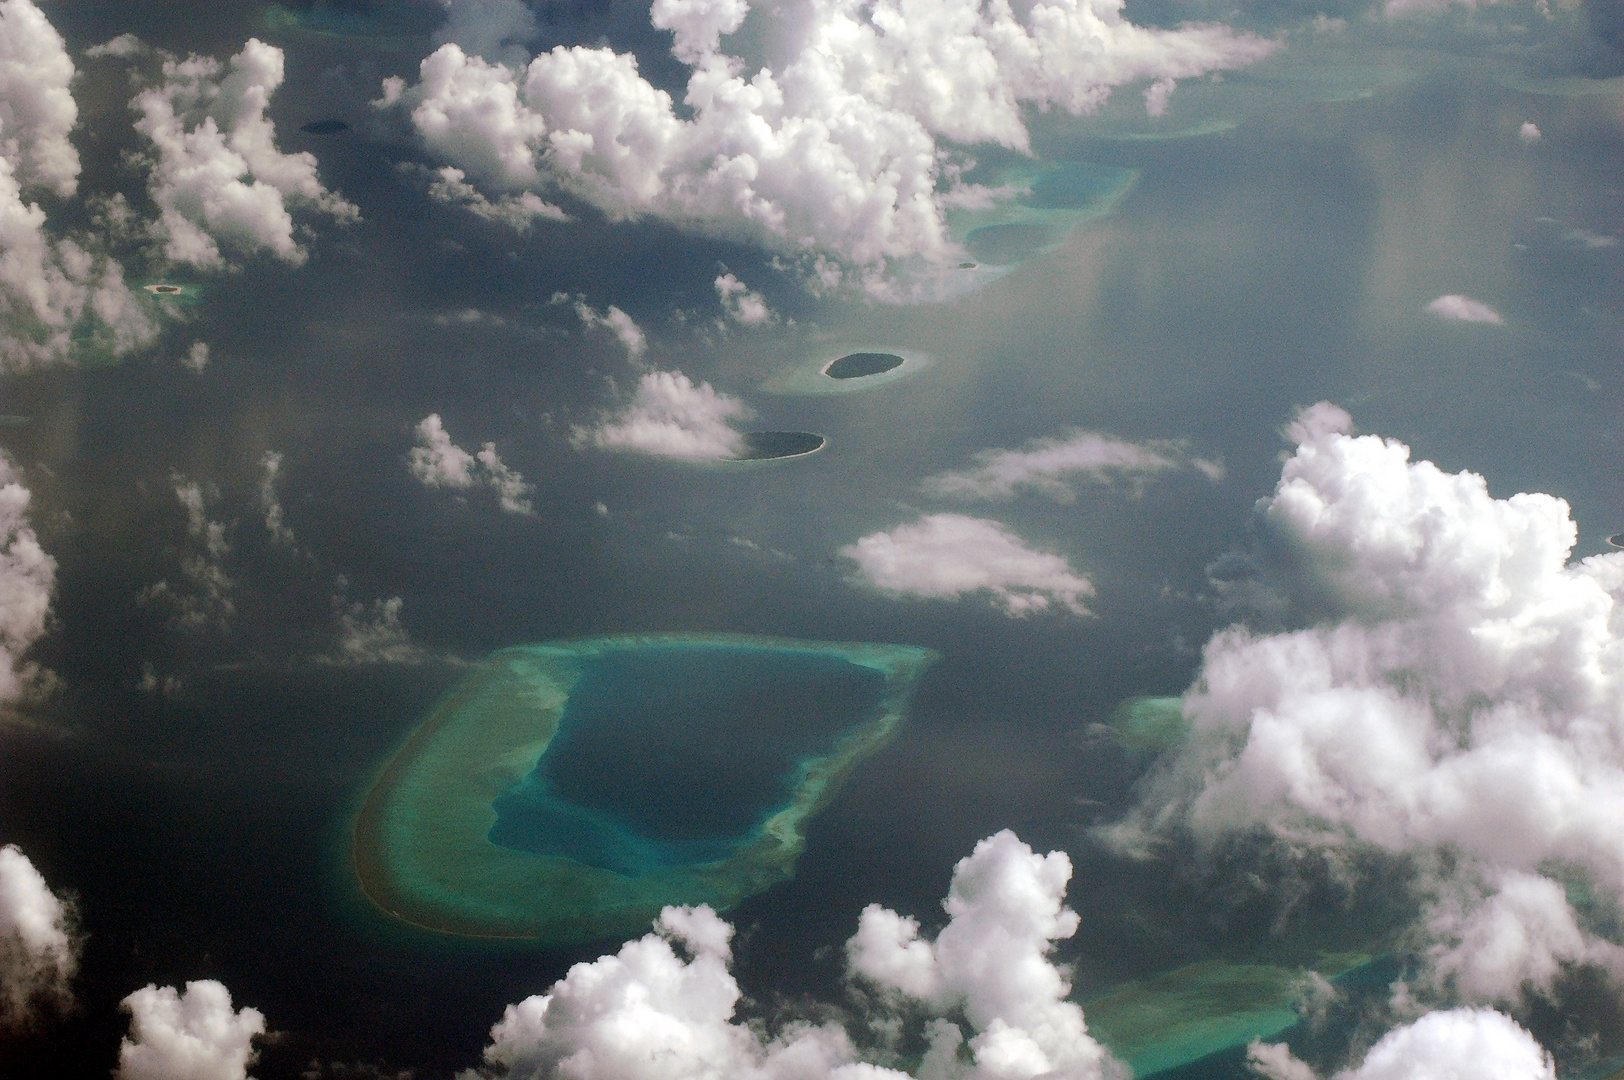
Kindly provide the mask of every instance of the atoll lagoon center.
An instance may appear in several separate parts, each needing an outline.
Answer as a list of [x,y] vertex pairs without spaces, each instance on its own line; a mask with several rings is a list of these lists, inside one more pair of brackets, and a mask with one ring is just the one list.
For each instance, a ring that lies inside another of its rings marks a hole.
[[376,777],[355,819],[353,857],[361,888],[376,906],[403,922],[446,933],[535,940],[546,945],[565,945],[640,931],[666,904],[708,904],[721,911],[793,874],[806,820],[829,801],[852,768],[886,743],[904,717],[916,680],[936,657],[930,650],[904,645],[829,643],[715,634],[667,634],[518,646],[498,651],[476,666],[440,700]]

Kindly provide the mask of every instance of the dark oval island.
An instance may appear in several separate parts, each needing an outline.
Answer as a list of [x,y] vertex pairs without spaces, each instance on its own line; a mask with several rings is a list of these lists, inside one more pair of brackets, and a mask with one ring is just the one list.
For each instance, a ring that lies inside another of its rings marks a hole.
[[1624,532],[1608,538],[1608,543],[1613,546],[1619,548],[1624,548]]
[[766,460],[806,455],[821,449],[825,443],[825,437],[816,433],[797,431],[761,431],[743,433],[744,447],[735,460],[747,461]]
[[905,362],[903,357],[894,354],[874,352],[859,352],[843,356],[831,362],[824,370],[824,374],[833,379],[854,379],[883,373],[897,368]]

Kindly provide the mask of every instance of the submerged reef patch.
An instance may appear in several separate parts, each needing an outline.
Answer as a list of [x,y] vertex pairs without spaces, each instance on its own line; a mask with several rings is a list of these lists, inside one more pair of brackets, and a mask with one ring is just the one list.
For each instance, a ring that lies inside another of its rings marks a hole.
[[1225,1054],[1238,1055],[1254,1040],[1277,1040],[1303,1022],[1304,999],[1315,987],[1356,982],[1366,971],[1381,970],[1381,958],[1357,952],[1319,954],[1303,965],[1207,960],[1136,982],[1082,1002],[1091,1033],[1131,1066],[1135,1077],[1150,1077]]
[[1076,225],[1108,215],[1131,190],[1138,176],[1135,170],[1080,162],[1064,163],[1027,162],[994,170],[983,182],[992,189],[1018,191],[1018,195],[980,206],[949,209],[947,219],[950,236],[981,264],[978,273],[994,278],[1029,260],[1056,249],[1068,239]]
[[354,822],[353,857],[362,890],[376,906],[407,923],[447,933],[532,940],[557,947],[639,932],[667,905],[708,903],[719,911],[793,875],[806,820],[826,804],[855,765],[887,742],[905,713],[915,681],[936,657],[927,649],[901,645],[828,643],[717,634],[663,634],[519,646],[497,651],[464,676],[436,705],[375,779]]

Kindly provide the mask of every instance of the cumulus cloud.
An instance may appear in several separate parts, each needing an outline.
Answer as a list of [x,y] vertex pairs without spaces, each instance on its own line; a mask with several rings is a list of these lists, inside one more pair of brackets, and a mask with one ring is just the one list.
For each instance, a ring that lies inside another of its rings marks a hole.
[[1104,482],[1114,479],[1139,480],[1185,466],[1195,468],[1214,480],[1222,479],[1223,467],[1212,461],[1189,457],[1179,444],[1164,441],[1136,443],[1093,432],[1077,430],[1061,437],[1032,440],[1021,450],[996,449],[977,452],[977,469],[943,473],[925,479],[923,489],[936,495],[986,499],[1006,499],[1027,488],[1066,502],[1076,497],[1070,479]]
[[226,631],[235,612],[234,592],[236,584],[224,569],[223,559],[231,550],[224,523],[210,520],[207,511],[207,496],[200,484],[174,472],[171,481],[176,498],[186,513],[190,550],[182,551],[179,562],[180,578],[175,583],[166,578],[142,589],[136,600],[141,605],[161,604],[170,607],[178,624],[193,629],[211,625]]
[[1518,131],[1518,136],[1523,142],[1531,144],[1540,141],[1542,137],[1542,132],[1536,124],[1530,121],[1522,124]]
[[727,317],[737,323],[747,326],[756,326],[774,322],[776,317],[762,295],[750,289],[733,274],[726,273],[715,278],[714,285]]
[[411,473],[427,486],[466,489],[473,485],[474,456],[453,443],[438,414],[429,414],[414,429],[418,445],[409,452],[408,465]]
[[427,657],[426,652],[412,641],[400,617],[404,601],[399,596],[374,601],[370,607],[360,602],[347,605],[335,597],[334,604],[338,627],[337,650],[333,656],[323,658],[326,662],[344,664],[419,664]]
[[1206,850],[1233,836],[1261,833],[1321,853],[1356,847],[1408,857],[1429,869],[1414,884],[1427,906],[1418,926],[1432,989],[1470,1000],[1512,1000],[1527,988],[1544,992],[1564,966],[1593,963],[1624,974],[1624,952],[1573,909],[1565,884],[1577,879],[1613,905],[1624,901],[1624,698],[1624,552],[1568,562],[1577,532],[1564,500],[1538,493],[1495,499],[1477,474],[1445,472],[1396,441],[1352,434],[1348,414],[1324,402],[1303,412],[1290,430],[1297,447],[1259,517],[1333,615],[1308,629],[1263,635],[1235,626],[1207,643],[1199,679],[1183,699],[1188,738],[1144,784],[1138,810],[1103,834],[1124,850],[1146,851],[1161,840],[1184,835]]
[[294,532],[284,523],[284,510],[276,487],[281,474],[283,454],[268,450],[261,458],[262,473],[259,496],[267,532],[275,543],[291,546],[295,541]]
[[[1007,830],[982,842],[956,868],[945,907],[950,920],[933,942],[920,933],[918,922],[874,905],[865,910],[847,949],[850,972],[897,1002],[933,1016],[923,1032],[931,1045],[918,1074],[938,1080],[1103,1080],[1127,1077],[1127,1070],[1088,1034],[1081,1008],[1067,1000],[1067,976],[1049,959],[1054,943],[1075,933],[1078,917],[1062,905],[1072,866],[1062,852],[1039,856]],[[623,946],[618,953],[577,965],[547,992],[507,1008],[483,1056],[489,1073],[513,1080],[534,1080],[563,1075],[590,1080],[908,1080],[904,1073],[869,1063],[839,1023],[790,1023],[771,1035],[763,1027],[733,1020],[742,991],[729,970],[733,927],[704,907],[664,909],[653,933]],[[967,1033],[954,1018],[969,1022],[968,1055],[961,1055]]]
[[115,1080],[247,1080],[247,1070],[257,1056],[251,1041],[265,1033],[265,1019],[258,1010],[246,1007],[233,1011],[229,989],[215,980],[188,981],[182,994],[173,988],[150,985],[127,996],[121,1004],[131,1016],[131,1032],[121,1043]]
[[[646,334],[631,316],[618,307],[611,304],[602,312],[587,304],[583,297],[576,296],[573,301],[573,310],[584,325],[590,328],[606,328],[613,334],[632,359],[639,359],[646,353],[648,345]],[[557,293],[552,298],[551,303],[562,303],[570,301],[569,294]]]
[[0,152],[12,166],[18,183],[44,187],[63,197],[74,195],[81,162],[68,136],[77,122],[77,107],[69,88],[75,69],[58,34],[31,0],[5,0],[0,6]]
[[212,269],[226,265],[221,245],[244,255],[266,250],[293,266],[306,261],[307,251],[295,238],[290,205],[310,208],[343,223],[359,220],[358,208],[320,184],[313,153],[284,153],[276,148],[274,123],[265,115],[271,96],[284,80],[284,55],[280,49],[252,38],[225,66],[213,58],[194,55],[185,60],[165,59],[161,84],[138,93],[131,105],[141,114],[134,127],[150,141],[149,192],[162,213],[155,227],[170,260]]
[[0,1],[0,367],[19,369],[39,363],[63,362],[90,346],[118,355],[149,343],[157,329],[124,284],[122,267],[100,250],[99,242],[85,237],[53,237],[46,231],[47,216],[38,204],[25,201],[25,191],[35,187],[65,198],[76,191],[80,160],[68,137],[78,117],[69,87],[75,70],[60,36],[30,0]]
[[1145,91],[1145,105],[1147,114],[1153,117],[1159,117],[1166,114],[1172,94],[1176,86],[1175,80],[1168,78],[1161,78],[1154,81]]
[[14,1029],[32,1025],[43,1008],[61,1010],[72,1004],[72,982],[77,970],[81,944],[76,931],[71,908],[53,893],[32,862],[13,844],[0,849],[0,1025]]
[[1449,294],[1437,298],[1426,305],[1426,310],[1443,319],[1448,320],[1475,323],[1500,324],[1504,321],[1497,311],[1483,302],[1458,294]]
[[520,473],[503,463],[498,455],[493,442],[486,442],[476,458],[484,470],[486,479],[498,496],[500,505],[505,512],[527,515],[535,513],[529,497],[535,488],[526,482]]
[[942,210],[954,196],[945,164],[953,155],[937,141],[1029,148],[1023,105],[1091,113],[1119,86],[1147,80],[1155,84],[1146,103],[1161,108],[1175,80],[1250,63],[1271,51],[1273,43],[1212,24],[1153,30],[1126,21],[1120,0],[1052,0],[1016,7],[989,0],[804,0],[795,16],[802,46],[785,65],[747,75],[743,61],[721,52],[721,38],[738,28],[750,8],[744,0],[660,0],[650,10],[654,26],[673,33],[673,52],[691,68],[681,115],[669,94],[643,79],[634,56],[604,48],[557,46],[520,69],[488,61],[448,41],[423,61],[415,85],[387,79],[378,106],[405,109],[428,150],[490,192],[557,189],[596,206],[613,220],[653,214],[688,229],[731,235],[791,250],[820,249],[867,268],[916,257],[941,265],[958,255],[946,232]]
[[28,648],[46,631],[55,579],[56,561],[41,548],[28,515],[32,496],[10,459],[0,452],[0,701],[14,701],[28,692],[44,675],[37,665],[21,660]]
[[[1359,1066],[1336,1074],[1335,1080],[1557,1080],[1553,1059],[1530,1034],[1505,1014],[1485,1009],[1464,1008],[1430,1013],[1411,1023],[1394,1029],[1372,1046]],[[1266,1080],[1318,1080],[1315,1071],[1292,1055],[1285,1046],[1254,1042],[1248,1049],[1248,1063],[1254,1074]]]
[[1083,600],[1096,590],[1086,578],[1076,574],[1063,556],[1034,550],[1000,522],[954,514],[934,514],[887,532],[875,532],[839,550],[840,555],[857,563],[857,579],[893,595],[953,600],[970,593],[985,592],[1009,615],[1017,617],[1044,610],[1057,603],[1079,616],[1089,614]]
[[98,45],[85,49],[84,56],[91,59],[105,58],[126,59],[141,55],[147,51],[147,45],[134,33],[123,33]]
[[200,341],[194,341],[190,347],[186,355],[181,362],[188,370],[200,375],[205,371],[210,360],[210,350],[206,342]]
[[412,474],[428,487],[468,490],[478,483],[490,486],[497,494],[500,505],[505,512],[527,515],[534,513],[529,497],[535,489],[520,474],[502,461],[493,442],[486,442],[478,453],[471,453],[455,445],[438,414],[429,414],[415,428],[417,445],[409,452],[408,467]]
[[565,221],[569,217],[561,208],[546,202],[533,192],[521,192],[504,195],[492,201],[466,180],[466,173],[450,165],[435,171],[435,178],[428,189],[430,197],[441,203],[462,207],[477,216],[522,232],[527,232],[538,219]]
[[713,389],[707,382],[696,383],[679,371],[651,371],[644,374],[630,403],[594,428],[576,429],[577,443],[589,442],[602,448],[626,450],[689,461],[718,460],[737,457],[743,448],[742,436],[729,422],[750,416],[750,410],[739,400]]

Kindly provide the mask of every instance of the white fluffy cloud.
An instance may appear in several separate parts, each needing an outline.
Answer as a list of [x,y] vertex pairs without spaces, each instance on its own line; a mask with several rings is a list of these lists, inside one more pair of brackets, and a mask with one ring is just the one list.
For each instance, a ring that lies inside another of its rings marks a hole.
[[38,363],[66,361],[88,344],[118,354],[148,344],[157,330],[126,287],[121,266],[85,238],[54,238],[46,231],[46,215],[39,205],[25,201],[25,190],[38,187],[64,197],[75,192],[80,161],[68,137],[78,115],[69,87],[75,70],[60,36],[30,0],[0,1],[0,367],[18,369]]
[[[938,1080],[1102,1080],[1128,1074],[1088,1033],[1081,1008],[1065,1000],[1070,985],[1049,957],[1054,942],[1074,934],[1078,917],[1062,906],[1071,866],[1063,852],[1040,857],[1007,830],[982,842],[957,866],[945,907],[951,919],[934,942],[920,936],[917,922],[876,906],[864,911],[858,932],[846,946],[852,974],[895,998],[936,1016],[924,1029],[930,1045],[919,1074]],[[509,1080],[532,1080],[568,1075],[577,1080],[908,1080],[902,1072],[865,1062],[843,1027],[834,1023],[791,1023],[773,1035],[732,1018],[742,993],[730,971],[732,927],[707,908],[667,908],[652,933],[592,962],[577,964],[548,992],[507,1008],[484,1055],[487,1068]],[[970,1025],[969,1062],[959,1058],[966,1034],[957,1022],[940,1017],[960,1011]]]
[[266,529],[273,542],[290,546],[296,541],[292,529],[285,524],[283,507],[280,500],[277,487],[284,455],[274,451],[267,451],[261,458],[262,475],[259,494]]
[[449,165],[436,171],[429,189],[430,197],[442,203],[461,207],[483,219],[505,225],[519,232],[527,232],[537,219],[569,220],[562,209],[546,202],[533,192],[526,191],[504,195],[492,201],[466,180],[466,173]]
[[[1413,1022],[1390,1031],[1369,1050],[1360,1066],[1336,1074],[1335,1080],[1556,1080],[1556,1071],[1551,1057],[1527,1031],[1506,1015],[1487,1009],[1463,1008],[1430,1013]],[[1265,1080],[1318,1080],[1314,1069],[1292,1056],[1285,1046],[1255,1043],[1249,1048],[1248,1063],[1254,1073]]]
[[408,465],[411,473],[427,486],[466,489],[473,485],[474,456],[453,443],[438,414],[429,414],[413,429],[418,444],[409,452]]
[[715,278],[714,285],[727,317],[737,323],[747,326],[756,326],[774,322],[776,317],[762,295],[747,286],[731,273],[725,273]]
[[[1072,866],[1062,851],[1039,856],[1007,829],[979,843],[972,854],[957,864],[944,908],[950,919],[933,943],[921,937],[918,922],[873,904],[863,910],[857,934],[847,943],[848,964],[855,975],[943,1014],[961,1009],[977,1034],[969,1042],[977,1076],[1101,1077],[1117,1071],[1109,1053],[1089,1035],[1081,1008],[1068,1000],[1069,980],[1048,958],[1055,941],[1072,937],[1080,923],[1077,915],[1062,905]],[[960,1032],[939,1026],[931,1049],[941,1054],[957,1049]]]
[[1534,122],[1525,122],[1519,127],[1518,136],[1524,142],[1530,144],[1539,142],[1543,136],[1541,130]]
[[33,864],[14,844],[0,848],[0,1024],[15,1028],[30,1025],[41,1007],[61,1008],[72,1001],[71,982],[77,970],[80,948],[70,909],[54,894]]
[[603,448],[626,450],[689,461],[718,460],[737,457],[743,448],[742,436],[729,422],[749,416],[751,411],[739,400],[713,389],[707,382],[696,383],[679,371],[651,371],[642,376],[631,402],[593,428],[576,430],[577,442],[589,442]]
[[1504,320],[1495,309],[1480,301],[1458,294],[1449,294],[1437,298],[1428,304],[1425,309],[1438,317],[1446,320],[1476,323],[1499,324]]
[[400,617],[404,602],[399,596],[374,601],[370,607],[360,602],[347,605],[335,597],[335,612],[338,625],[337,649],[335,655],[321,659],[325,662],[341,664],[419,664],[427,657],[426,652],[412,641]]
[[505,464],[500,458],[493,442],[486,442],[475,456],[484,471],[487,481],[496,493],[501,507],[505,512],[526,515],[535,513],[529,497],[534,491],[534,487],[525,481],[520,473]]
[[[573,310],[585,326],[592,328],[606,328],[613,334],[632,359],[639,359],[646,353],[648,345],[646,334],[630,315],[612,303],[602,312],[595,309],[578,295],[573,301]],[[571,299],[566,293],[556,293],[552,299],[551,303],[562,303]]]
[[81,162],[68,136],[77,122],[77,107],[68,86],[76,72],[60,37],[31,0],[5,0],[0,5],[0,152],[13,166],[18,182],[47,188],[64,197],[75,193]]
[[208,268],[224,266],[221,244],[244,255],[266,250],[287,263],[300,265],[308,254],[296,239],[289,205],[310,207],[343,223],[359,220],[357,208],[320,184],[315,156],[307,152],[283,153],[275,146],[275,128],[265,113],[271,96],[284,80],[284,55],[280,49],[252,38],[225,66],[213,58],[194,55],[183,61],[165,59],[161,83],[138,94],[131,105],[141,113],[135,128],[151,141],[149,190],[161,213],[157,227],[169,259]]
[[207,513],[208,497],[199,483],[174,472],[171,477],[174,492],[187,517],[187,531],[192,549],[182,552],[179,561],[180,575],[178,581],[162,579],[140,591],[136,601],[142,605],[161,604],[171,608],[179,625],[193,629],[209,626],[226,631],[236,611],[232,595],[237,584],[224,569],[224,558],[231,550],[224,523],[210,520]]
[[189,348],[187,353],[182,359],[181,364],[195,374],[201,375],[206,369],[210,360],[210,349],[206,342],[196,340]]
[[744,0],[658,0],[650,12],[655,26],[673,32],[675,55],[692,68],[681,116],[669,94],[644,80],[632,55],[601,48],[559,46],[535,58],[521,71],[483,59],[448,41],[422,62],[416,85],[389,79],[379,105],[406,109],[429,150],[493,192],[542,187],[565,191],[616,218],[653,214],[687,228],[735,235],[790,249],[819,248],[866,267],[916,257],[939,263],[956,257],[943,222],[945,139],[962,144],[990,142],[1027,150],[1023,105],[1091,113],[1118,86],[1146,80],[1156,83],[1146,103],[1164,108],[1174,80],[1249,63],[1268,53],[1274,44],[1212,24],[1168,30],[1138,27],[1123,18],[1121,0],[1047,0],[1017,9],[996,0],[804,0],[794,15],[802,48],[786,65],[746,75],[743,62],[720,51],[720,38],[738,28],[750,7]]
[[39,675],[38,667],[21,659],[27,648],[44,633],[50,612],[50,604],[55,581],[56,561],[41,548],[28,516],[31,494],[9,459],[0,452],[0,701],[13,701],[26,692]]
[[1577,532],[1564,501],[1541,493],[1494,499],[1478,475],[1446,473],[1393,440],[1351,434],[1348,414],[1324,402],[1303,412],[1290,431],[1298,444],[1261,516],[1337,609],[1337,616],[1306,629],[1265,636],[1232,627],[1208,642],[1199,679],[1184,699],[1188,740],[1146,784],[1140,809],[1107,834],[1128,850],[1178,831],[1209,847],[1230,835],[1260,831],[1326,851],[1353,843],[1456,868],[1417,883],[1432,900],[1418,930],[1430,940],[1431,986],[1470,1000],[1513,1000],[1525,987],[1546,990],[1563,965],[1597,963],[1624,974],[1624,951],[1586,925],[1554,871],[1586,882],[1614,905],[1624,899],[1624,552],[1567,563]]
[[1074,489],[1068,481],[1074,479],[1102,482],[1120,478],[1141,479],[1189,465],[1216,480],[1224,475],[1221,465],[1202,459],[1190,459],[1179,445],[1165,442],[1136,443],[1093,432],[1075,430],[1063,437],[1036,439],[1020,450],[985,450],[975,454],[976,469],[938,474],[924,480],[923,489],[937,495],[987,499],[1006,499],[1027,488],[1067,502],[1074,498]]
[[1079,616],[1088,614],[1084,600],[1096,590],[1087,579],[1076,574],[1063,556],[1034,550],[1000,522],[955,514],[934,514],[887,532],[872,533],[841,549],[839,553],[857,564],[859,580],[891,594],[952,600],[969,593],[985,592],[1010,615],[1020,617],[1058,603]]
[[150,985],[127,996],[121,1004],[131,1016],[131,1033],[121,1043],[115,1080],[247,1080],[247,1070],[257,1056],[251,1040],[265,1032],[264,1015],[251,1007],[233,1011],[230,991],[216,980],[188,981],[183,994],[173,988]]
[[408,469],[426,486],[437,488],[469,489],[477,483],[487,484],[495,491],[503,511],[523,515],[534,514],[529,497],[535,490],[520,474],[502,461],[493,442],[486,442],[478,453],[470,453],[454,444],[438,414],[430,414],[416,426],[415,435],[418,445],[411,450],[408,459]]

